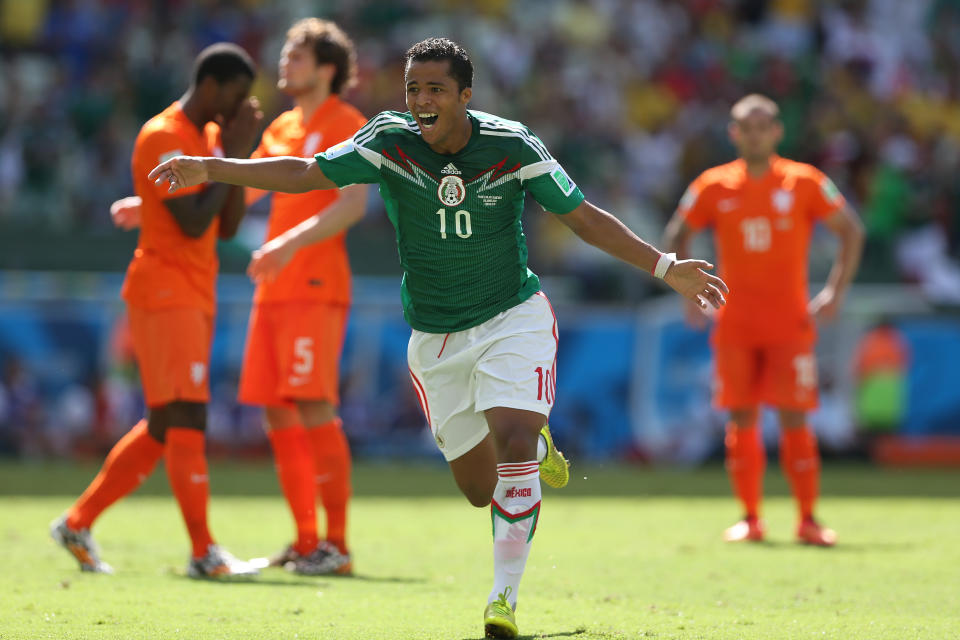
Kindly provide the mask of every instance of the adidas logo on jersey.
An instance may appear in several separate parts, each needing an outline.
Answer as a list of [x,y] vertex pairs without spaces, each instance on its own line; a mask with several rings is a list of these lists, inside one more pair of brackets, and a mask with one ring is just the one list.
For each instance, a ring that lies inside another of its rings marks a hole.
[[442,174],[449,175],[461,175],[461,171],[456,168],[452,163],[448,163],[441,171]]

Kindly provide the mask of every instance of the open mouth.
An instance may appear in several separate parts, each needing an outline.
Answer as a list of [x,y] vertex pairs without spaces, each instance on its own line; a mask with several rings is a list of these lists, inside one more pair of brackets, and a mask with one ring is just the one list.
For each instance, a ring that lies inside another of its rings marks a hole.
[[423,129],[428,130],[432,128],[435,124],[438,118],[438,114],[434,113],[420,113],[418,115],[420,123]]

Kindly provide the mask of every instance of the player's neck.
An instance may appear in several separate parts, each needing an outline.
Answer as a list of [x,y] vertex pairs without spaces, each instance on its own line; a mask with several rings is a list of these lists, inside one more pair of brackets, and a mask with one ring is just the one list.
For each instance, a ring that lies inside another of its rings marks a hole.
[[311,91],[298,95],[294,99],[294,104],[300,110],[303,123],[308,123],[316,111],[331,95],[331,93],[328,87],[318,87]]
[[209,120],[206,117],[196,99],[195,94],[189,90],[179,100],[180,106],[183,112],[186,116],[198,129],[202,131]]
[[449,135],[435,143],[429,145],[431,150],[437,153],[445,155],[451,155],[457,153],[467,146],[473,134],[473,126],[468,116],[465,113],[463,118],[459,125],[452,130]]
[[746,165],[748,175],[753,178],[762,178],[769,171],[772,157],[768,157],[763,159],[744,160]]

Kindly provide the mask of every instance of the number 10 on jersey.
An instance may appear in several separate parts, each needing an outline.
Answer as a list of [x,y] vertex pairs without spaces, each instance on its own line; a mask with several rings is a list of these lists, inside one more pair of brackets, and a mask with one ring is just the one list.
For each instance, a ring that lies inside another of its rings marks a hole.
[[[472,234],[471,220],[470,213],[465,210],[457,210],[453,216],[454,222],[454,229],[457,236],[461,238],[469,238]],[[442,239],[447,239],[447,209],[441,208],[436,213],[440,218],[439,230]]]

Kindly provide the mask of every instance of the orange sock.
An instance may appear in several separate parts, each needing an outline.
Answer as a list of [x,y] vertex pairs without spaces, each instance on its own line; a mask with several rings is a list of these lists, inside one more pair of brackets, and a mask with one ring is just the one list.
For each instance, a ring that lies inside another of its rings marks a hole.
[[340,418],[307,429],[310,440],[317,477],[317,482],[327,519],[327,540],[346,554],[346,532],[347,506],[351,491],[350,483],[351,463],[349,447]]
[[782,429],[780,452],[781,466],[790,483],[793,494],[797,502],[801,518],[804,519],[813,517],[814,507],[819,494],[820,459],[815,435],[807,425],[800,428]]
[[738,428],[732,423],[728,423],[726,429],[725,445],[726,449],[726,466],[733,490],[741,502],[747,517],[758,517],[762,490],[762,485],[766,462],[765,454],[758,427]]
[[171,427],[166,432],[165,462],[169,481],[173,492],[177,500],[191,540],[193,558],[199,558],[206,554],[208,546],[214,542],[209,532],[207,520],[207,508],[209,496],[209,484],[207,464],[204,451],[205,435],[203,431],[189,428]]
[[297,425],[288,428],[274,429],[267,432],[273,448],[275,463],[280,484],[295,521],[297,537],[294,547],[297,552],[304,555],[314,550],[318,543],[316,508],[317,487],[315,481],[314,465],[306,432],[302,425]]
[[163,445],[157,441],[148,433],[146,420],[141,420],[125,435],[116,443],[109,453],[99,473],[83,493],[67,512],[67,526],[74,530],[89,528],[95,520],[105,509],[124,496],[136,489],[150,474],[163,453]]

